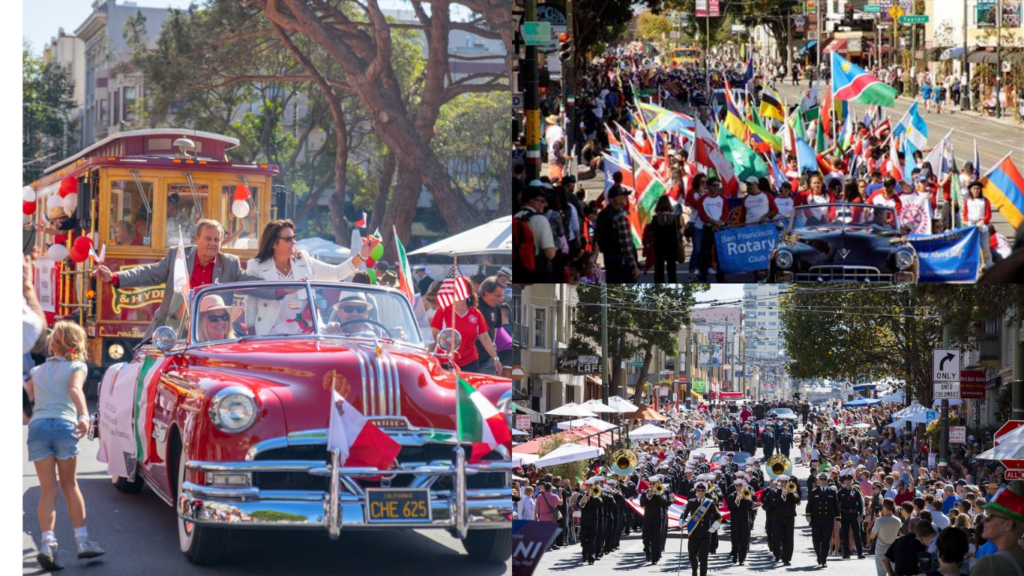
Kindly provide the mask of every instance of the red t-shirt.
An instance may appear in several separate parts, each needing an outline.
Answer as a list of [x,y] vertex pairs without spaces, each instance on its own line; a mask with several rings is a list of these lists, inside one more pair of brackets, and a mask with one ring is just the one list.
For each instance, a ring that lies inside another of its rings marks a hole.
[[[199,264],[198,254],[195,257],[194,269],[190,277],[190,283],[189,288],[193,290],[203,286],[208,285],[213,283],[213,275],[216,259],[212,260],[205,266]],[[120,287],[120,280],[118,274],[114,272],[111,284],[116,287]],[[282,293],[281,288],[277,292]]]
[[[464,316],[455,313],[455,330],[461,335],[461,345],[455,355],[456,364],[462,367],[478,359],[478,355],[475,343],[479,335],[487,332],[488,328],[486,321],[482,313],[477,308],[469,308]],[[452,317],[452,311],[451,307],[441,309],[436,312],[431,323],[431,327],[440,330],[451,327]]]

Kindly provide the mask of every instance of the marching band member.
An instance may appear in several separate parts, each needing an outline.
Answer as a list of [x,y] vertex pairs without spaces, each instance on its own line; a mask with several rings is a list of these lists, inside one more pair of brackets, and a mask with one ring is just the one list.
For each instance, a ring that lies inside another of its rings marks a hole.
[[689,560],[693,576],[700,576],[707,576],[707,561],[711,543],[711,536],[717,528],[716,524],[721,517],[716,504],[711,498],[707,497],[708,486],[703,482],[698,482],[695,486],[695,497],[689,500],[680,521],[689,540],[688,545]]
[[840,539],[843,551],[842,559],[850,559],[849,538],[849,530],[852,529],[854,534],[854,541],[857,551],[858,559],[864,559],[860,525],[864,509],[863,497],[858,486],[854,488],[852,472],[842,476],[843,487],[838,490],[837,495],[841,520]]
[[597,538],[598,528],[601,514],[600,510],[602,505],[601,497],[590,492],[598,485],[597,477],[593,477],[584,482],[584,494],[578,503],[581,511],[580,526],[580,537],[583,560],[592,565],[595,561],[595,553],[594,549]]
[[775,533],[776,527],[775,517],[779,502],[781,501],[781,493],[777,486],[777,479],[769,479],[768,485],[761,495],[761,503],[766,515],[765,530],[766,528],[766,538],[769,550],[773,556],[773,561],[778,561],[781,557],[780,540]]
[[648,478],[651,487],[640,496],[640,505],[644,507],[642,539],[644,544],[645,557],[655,565],[660,559],[663,548],[667,530],[667,510],[670,504],[668,493],[662,485],[662,492],[658,493],[655,486],[660,484],[662,478],[659,474]]
[[805,515],[812,529],[812,541],[816,554],[818,566],[827,567],[827,558],[834,525],[835,518],[839,515],[839,506],[836,491],[828,486],[829,476],[828,472],[822,472],[818,475],[817,486],[809,492]]
[[777,505],[773,519],[775,523],[773,533],[778,541],[782,560],[784,566],[790,566],[794,549],[794,537],[796,510],[801,500],[800,486],[797,482],[786,475],[779,475],[778,479],[780,486],[781,496]]
[[731,494],[727,496],[726,503],[731,513],[730,520],[731,562],[743,566],[748,552],[751,532],[751,525],[753,521],[753,506],[752,492],[743,479],[735,479],[734,487]]

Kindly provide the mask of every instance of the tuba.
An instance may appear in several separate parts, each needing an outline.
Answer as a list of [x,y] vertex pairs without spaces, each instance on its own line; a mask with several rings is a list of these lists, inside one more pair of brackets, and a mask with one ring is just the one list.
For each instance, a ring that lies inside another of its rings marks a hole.
[[792,475],[792,464],[788,458],[781,454],[775,454],[769,458],[766,464],[767,474],[773,479],[780,475]]
[[613,474],[624,477],[630,475],[635,470],[637,463],[637,459],[635,453],[631,450],[623,448],[617,451],[612,455],[612,459],[611,470]]

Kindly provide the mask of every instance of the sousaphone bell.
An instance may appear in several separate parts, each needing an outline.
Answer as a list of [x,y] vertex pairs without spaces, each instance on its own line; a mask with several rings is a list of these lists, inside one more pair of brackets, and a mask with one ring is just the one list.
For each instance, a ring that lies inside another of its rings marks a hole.
[[792,475],[792,464],[788,458],[781,454],[776,454],[771,456],[766,463],[766,471],[769,477],[773,479],[781,475]]
[[628,449],[621,449],[612,454],[611,473],[621,476],[629,476],[633,472],[637,465],[637,458],[634,452]]

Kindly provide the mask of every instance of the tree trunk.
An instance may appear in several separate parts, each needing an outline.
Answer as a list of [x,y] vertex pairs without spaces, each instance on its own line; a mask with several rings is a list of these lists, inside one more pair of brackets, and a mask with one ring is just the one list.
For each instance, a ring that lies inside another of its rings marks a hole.
[[341,108],[339,99],[332,98],[331,106],[334,117],[337,145],[334,167],[335,179],[335,189],[329,201],[331,224],[335,237],[335,242],[339,245],[344,246],[348,245],[350,238],[348,223],[344,217],[347,180],[347,164],[348,156],[347,127],[345,121],[344,112]]
[[646,385],[646,381],[653,359],[653,355],[650,349],[647,349],[644,353],[643,363],[639,373],[634,392],[632,403],[638,406],[642,403],[641,399]]
[[385,156],[380,177],[378,181],[378,188],[372,208],[372,212],[368,229],[373,230],[380,228],[384,219],[392,184],[394,180],[397,161],[394,154],[388,151]]
[[[393,228],[397,231],[404,245],[411,251],[409,244],[411,232],[411,224],[417,210],[416,206],[422,186],[422,179],[415,167],[400,163],[398,167],[398,176],[397,183],[387,210],[384,215],[380,229],[385,238],[391,238]],[[388,241],[385,245],[384,259],[390,262],[397,261],[397,247],[394,242]]]
[[512,213],[512,186],[511,163],[508,170],[503,175],[500,181],[499,197],[498,208],[496,216],[508,215]]

